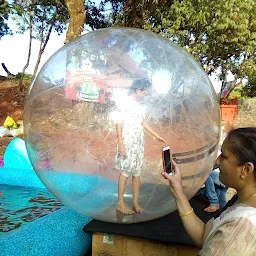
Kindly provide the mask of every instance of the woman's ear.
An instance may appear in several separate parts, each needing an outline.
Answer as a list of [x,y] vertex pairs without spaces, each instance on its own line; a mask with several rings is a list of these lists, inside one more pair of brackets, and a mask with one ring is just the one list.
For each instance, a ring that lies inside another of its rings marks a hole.
[[240,177],[243,179],[244,179],[248,176],[252,175],[254,172],[254,164],[250,162],[246,162],[243,166]]

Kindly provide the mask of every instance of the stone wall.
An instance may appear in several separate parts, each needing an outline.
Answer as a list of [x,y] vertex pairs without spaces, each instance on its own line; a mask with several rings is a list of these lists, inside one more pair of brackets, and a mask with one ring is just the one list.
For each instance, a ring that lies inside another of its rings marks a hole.
[[238,105],[238,114],[233,124],[234,127],[237,127],[256,126],[256,98],[249,98],[247,99],[240,99]]

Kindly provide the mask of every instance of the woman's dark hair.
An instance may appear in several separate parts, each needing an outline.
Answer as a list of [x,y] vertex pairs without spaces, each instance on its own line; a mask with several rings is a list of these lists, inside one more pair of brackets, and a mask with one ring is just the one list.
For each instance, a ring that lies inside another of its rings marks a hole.
[[247,127],[245,128],[240,128],[232,130],[229,132],[226,139],[229,143],[229,150],[235,155],[238,160],[240,165],[242,165],[247,162],[249,162],[253,163],[255,168],[256,168],[256,127]]
[[138,90],[150,90],[152,86],[150,82],[148,81],[150,80],[144,79],[139,79],[134,81],[130,88],[129,95],[133,94],[134,93]]

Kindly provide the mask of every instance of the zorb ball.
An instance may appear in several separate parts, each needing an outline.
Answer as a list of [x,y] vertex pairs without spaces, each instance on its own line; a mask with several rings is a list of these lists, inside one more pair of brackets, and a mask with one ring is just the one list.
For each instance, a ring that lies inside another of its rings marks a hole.
[[217,96],[207,75],[197,62],[184,50],[169,40],[148,31],[128,28],[107,28],[86,34],[67,44],[57,51],[44,65],[31,86],[25,107],[25,137],[28,154],[36,172],[49,191],[66,205],[80,213],[102,221],[126,223],[143,222],[163,216],[175,210],[176,206],[167,181],[160,175],[163,170],[163,147],[169,146],[171,155],[179,166],[182,174],[184,191],[189,199],[199,190],[207,178],[216,158],[220,131],[220,116]]

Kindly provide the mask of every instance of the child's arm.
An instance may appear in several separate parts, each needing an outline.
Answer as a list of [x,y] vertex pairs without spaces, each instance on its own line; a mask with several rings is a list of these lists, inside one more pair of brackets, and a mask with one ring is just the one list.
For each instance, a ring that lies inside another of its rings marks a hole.
[[125,156],[126,155],[126,151],[124,145],[122,136],[122,132],[123,124],[121,123],[117,123],[116,126],[117,135],[118,145],[118,151],[121,156]]
[[144,122],[142,123],[144,128],[152,135],[161,142],[164,142],[162,143],[166,144],[166,141],[155,132],[147,123]]

